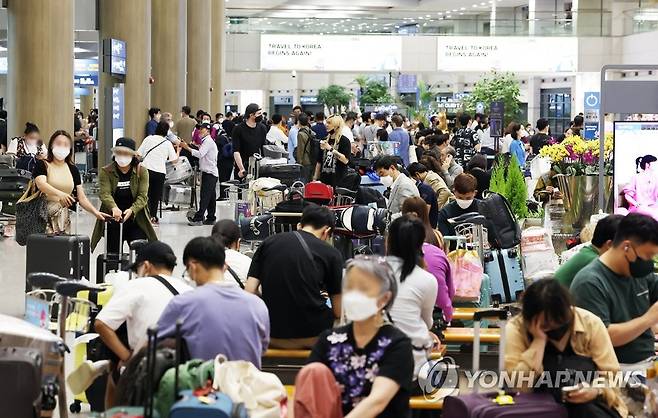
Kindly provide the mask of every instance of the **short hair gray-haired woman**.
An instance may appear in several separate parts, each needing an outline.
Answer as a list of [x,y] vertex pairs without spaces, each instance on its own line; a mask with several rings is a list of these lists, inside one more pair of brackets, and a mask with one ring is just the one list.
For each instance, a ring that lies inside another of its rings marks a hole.
[[349,321],[347,325],[326,331],[320,336],[310,356],[310,363],[301,370],[296,379],[295,414],[296,418],[315,418],[344,416],[348,418],[379,417],[400,417],[408,415],[414,364],[410,339],[402,332],[386,321],[386,311],[392,306],[397,294],[397,280],[387,261],[383,257],[357,256],[347,264],[343,283],[344,287],[342,301],[345,318]]

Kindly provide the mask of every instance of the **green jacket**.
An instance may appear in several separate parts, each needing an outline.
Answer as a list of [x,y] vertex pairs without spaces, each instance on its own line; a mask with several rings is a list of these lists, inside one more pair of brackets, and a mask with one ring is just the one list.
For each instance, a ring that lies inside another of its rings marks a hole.
[[[142,229],[150,241],[156,241],[158,238],[151,224],[147,206],[148,199],[149,177],[149,171],[139,166],[132,173],[130,181],[130,188],[135,201],[131,207],[136,224]],[[117,206],[114,200],[113,195],[118,183],[118,175],[116,171],[118,168],[114,162],[100,169],[99,173],[100,193],[101,207],[99,211],[110,214],[113,208]],[[91,245],[92,252],[100,240],[104,235],[104,222],[97,220],[92,236]]]
[[317,157],[312,155],[314,147],[312,143],[308,142],[313,140],[312,139],[314,135],[310,127],[304,127],[300,128],[297,138],[296,159],[297,163],[306,166],[313,165]]

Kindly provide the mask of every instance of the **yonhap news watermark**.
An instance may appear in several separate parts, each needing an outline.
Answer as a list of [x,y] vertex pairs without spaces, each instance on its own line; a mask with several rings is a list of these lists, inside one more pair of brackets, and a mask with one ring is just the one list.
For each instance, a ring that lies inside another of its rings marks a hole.
[[[563,387],[580,385],[595,388],[615,388],[638,387],[642,382],[637,377],[643,373],[636,371],[581,371],[568,369],[554,372],[541,372],[522,370],[517,370],[497,372],[493,371],[477,371],[463,370],[463,376],[462,380],[469,392],[475,388],[482,391],[489,391],[501,388],[509,388],[558,389]],[[451,357],[445,357],[441,359],[427,362],[421,369],[417,380],[427,401],[437,401],[451,395],[457,394],[460,384],[459,368]]]

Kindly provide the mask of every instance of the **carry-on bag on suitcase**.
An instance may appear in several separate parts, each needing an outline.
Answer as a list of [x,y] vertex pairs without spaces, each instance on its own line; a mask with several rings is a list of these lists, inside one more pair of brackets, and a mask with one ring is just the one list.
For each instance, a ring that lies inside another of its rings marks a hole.
[[493,303],[512,303],[518,300],[525,287],[518,251],[514,247],[509,249],[493,249],[485,254],[485,273],[489,275],[491,282],[491,295]]
[[301,181],[302,173],[302,166],[298,164],[283,164],[281,165],[260,165],[258,172],[258,177],[268,177],[277,179],[287,186],[292,186],[296,181]]
[[104,283],[107,274],[112,271],[118,272],[127,269],[130,264],[130,254],[124,253],[123,246],[123,222],[119,222],[119,254],[113,254],[108,252],[108,235],[109,223],[106,221],[104,231],[104,253],[100,254],[97,258],[96,283],[99,284]]
[[321,205],[327,205],[333,200],[334,196],[334,190],[332,186],[323,183],[319,181],[314,181],[305,185],[304,190],[304,199],[308,201]]
[[[477,385],[473,393],[459,396],[449,396],[444,399],[442,418],[510,418],[514,417],[561,418],[568,418],[568,413],[564,406],[556,402],[552,395],[545,393],[519,393],[515,391],[502,391],[483,393],[477,393]],[[499,321],[500,331],[500,343],[499,347],[498,376],[504,370],[505,334],[505,328],[509,312],[505,309],[493,309],[474,312],[474,329],[472,369],[474,373],[480,372],[480,326],[483,319],[495,319]]]

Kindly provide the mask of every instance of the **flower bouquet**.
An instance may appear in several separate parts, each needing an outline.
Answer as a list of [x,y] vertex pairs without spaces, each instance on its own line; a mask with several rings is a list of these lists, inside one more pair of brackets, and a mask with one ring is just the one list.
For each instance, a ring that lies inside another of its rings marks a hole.
[[[599,139],[586,141],[579,136],[575,136],[564,139],[564,141],[543,147],[540,151],[541,156],[549,158],[552,164],[552,170],[558,174],[564,174],[570,176],[586,175],[591,176],[598,175],[599,171],[599,164],[600,144]],[[612,134],[607,134],[605,140],[604,166],[606,175],[612,175],[612,161],[613,139]]]

